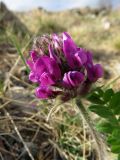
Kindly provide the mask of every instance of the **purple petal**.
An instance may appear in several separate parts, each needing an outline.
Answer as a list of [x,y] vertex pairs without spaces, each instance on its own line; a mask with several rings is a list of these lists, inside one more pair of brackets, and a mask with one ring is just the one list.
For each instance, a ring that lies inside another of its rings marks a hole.
[[101,78],[103,75],[103,69],[101,65],[100,64],[96,64],[94,67],[94,71],[96,76],[96,78]]
[[90,81],[93,82],[95,81],[94,68],[93,62],[93,58],[91,52],[87,51],[86,54],[87,58],[87,62],[85,63],[85,67],[87,71],[87,76]]
[[64,32],[63,35],[63,37],[64,35],[63,40],[68,38],[72,39],[70,35],[66,32]]
[[61,64],[61,62],[59,58],[59,57],[56,56],[54,52],[52,47],[51,46],[50,44],[49,46],[49,52],[50,58],[51,58],[60,64]]
[[39,82],[39,77],[38,77],[31,71],[29,75],[29,80],[36,83],[37,82]]
[[40,79],[41,85],[46,86],[50,85],[54,85],[55,84],[55,80],[53,80],[52,76],[48,73],[44,72],[41,76]]
[[63,33],[63,51],[67,60],[70,67],[72,68],[76,67],[75,66],[73,58],[74,55],[77,51],[77,47],[73,40],[71,38],[67,33]]
[[85,66],[89,68],[91,68],[93,65],[93,60],[92,53],[88,51],[86,52],[87,60]]
[[53,34],[52,36],[52,40],[54,48],[59,51],[63,51],[62,40],[62,38],[56,34]]
[[40,57],[42,58],[39,58],[36,62],[34,66],[34,70],[35,74],[36,74],[40,76],[43,74],[41,73],[47,72],[47,68],[44,62],[44,57]]
[[95,65],[90,68],[91,67],[87,68],[88,79],[92,82],[95,82],[96,81],[103,76],[103,70],[100,64],[97,64]]
[[47,57],[49,56],[43,56],[39,58],[36,62],[34,67],[34,71],[37,75],[41,76],[43,72],[44,73],[45,72],[51,74],[49,75],[53,76],[54,80],[58,80],[61,79],[61,72],[59,67],[55,60],[52,60],[54,59]]
[[55,40],[59,41],[59,39],[58,35],[54,33],[53,35],[52,33],[52,39]]
[[[67,56],[71,53],[75,53],[77,51],[77,47],[73,40],[72,39],[67,33],[63,33],[63,49],[66,56]],[[66,36],[66,34],[67,34],[67,35]]]
[[31,50],[33,51],[30,51],[30,55],[32,59],[33,62],[36,62],[39,57],[37,52],[35,50]]
[[81,50],[75,53],[75,55],[76,61],[78,66],[80,67],[87,62],[87,57],[85,53],[84,54],[84,50]]
[[68,88],[72,88],[77,87],[82,83],[84,79],[84,75],[80,72],[76,71],[69,71],[69,72],[64,74],[63,81],[63,85]]
[[34,67],[34,63],[30,60],[26,60],[26,63],[31,70],[33,71]]
[[41,86],[37,88],[35,93],[38,98],[42,99],[46,99],[52,97],[53,92],[52,89],[46,86]]

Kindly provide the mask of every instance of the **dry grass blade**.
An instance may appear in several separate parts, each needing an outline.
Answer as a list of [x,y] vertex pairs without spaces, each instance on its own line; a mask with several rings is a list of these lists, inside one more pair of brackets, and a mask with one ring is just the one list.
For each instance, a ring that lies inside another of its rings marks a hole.
[[1,160],[5,160],[4,159],[1,152],[0,151],[0,156]]
[[0,147],[0,151],[2,151],[7,154],[12,155],[13,157],[16,156],[12,153],[8,151],[7,151],[4,149]]
[[[62,158],[64,154],[63,155],[63,151],[62,153],[61,151],[57,144],[53,142],[53,141],[49,139],[49,141],[53,146],[56,150],[55,151],[57,150],[59,153]],[[54,159],[56,156],[56,151],[54,154]]]
[[10,79],[11,75],[14,75],[14,72],[21,59],[22,59],[22,60],[24,63],[27,69],[28,72],[28,68],[25,61],[24,57],[23,57],[22,53],[24,53],[24,52],[30,43],[33,38],[33,36],[27,43],[23,49],[22,48],[22,52],[21,50],[17,43],[16,43],[14,38],[13,37],[14,40],[12,41],[15,46],[17,50],[19,55],[18,58],[11,69],[7,75],[7,77],[4,83],[4,87],[3,89],[4,93],[10,85],[11,81],[10,83]]
[[[20,100],[11,99],[12,98],[4,97],[4,96],[0,96],[1,99],[9,101],[9,104],[10,102],[15,102],[19,104],[22,104],[25,105],[29,103],[25,103],[26,102],[20,101]],[[6,102],[7,103],[7,102]],[[30,104],[30,103],[29,104]]]
[[12,100],[10,100],[6,102],[0,106],[0,109],[4,108],[5,106],[9,104]]
[[13,66],[9,72],[8,74],[7,72],[7,76],[6,79],[4,83],[3,91],[5,92],[7,89],[8,88],[10,87],[10,82],[11,84],[10,78],[13,73],[14,75],[14,71],[16,68],[21,59],[19,56]]
[[46,119],[47,123],[49,121],[52,114],[55,110],[57,106],[55,104],[51,109],[49,113],[48,114],[47,118]]
[[57,112],[58,110],[57,106],[58,107],[59,107],[66,102],[63,101],[61,102],[60,102],[52,107],[50,111],[47,116],[46,121],[48,122],[50,119],[53,113]]
[[22,83],[31,88],[33,88],[35,87],[26,82],[13,75],[11,75],[12,78]]
[[31,159],[31,160],[35,160],[30,151],[28,147],[24,141],[19,131],[12,118],[9,113],[10,112],[8,112],[4,109],[5,112],[12,124],[14,128],[14,129],[16,132],[22,143],[23,143],[24,147],[28,154]]
[[84,117],[82,121],[83,125],[83,137],[84,135],[83,139],[84,137],[83,150],[83,160],[87,159],[85,158],[86,156],[85,157],[86,153],[85,155],[86,151],[86,142],[85,144],[86,140],[86,133],[85,126]]
[[114,84],[116,83],[114,82],[116,82],[120,79],[120,75],[118,76],[106,85],[105,84],[104,89],[106,89],[110,87]]

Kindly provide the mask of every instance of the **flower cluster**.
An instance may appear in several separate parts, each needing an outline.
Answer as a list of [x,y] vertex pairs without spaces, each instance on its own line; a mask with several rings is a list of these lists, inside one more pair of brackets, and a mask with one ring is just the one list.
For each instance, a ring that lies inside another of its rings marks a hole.
[[31,81],[38,84],[39,85],[37,89],[36,90],[36,96],[42,99],[51,98],[55,97],[59,94],[72,93],[72,95],[80,94],[84,93],[88,91],[92,83],[96,82],[97,80],[103,76],[103,70],[100,64],[94,64],[91,52],[77,46],[68,33],[65,32],[61,34],[63,35],[52,34],[54,35],[40,37],[36,38],[33,45],[33,49],[30,52],[30,59],[27,60],[27,63],[31,71],[30,72],[29,77],[30,81]]

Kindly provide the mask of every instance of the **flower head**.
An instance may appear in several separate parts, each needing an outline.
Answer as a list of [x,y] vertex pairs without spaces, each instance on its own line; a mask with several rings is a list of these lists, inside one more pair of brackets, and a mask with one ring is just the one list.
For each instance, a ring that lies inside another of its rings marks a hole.
[[68,33],[65,32],[61,35],[54,34],[49,36],[44,36],[36,38],[34,42],[32,51],[30,51],[30,59],[27,60],[27,63],[31,71],[29,75],[29,79],[33,82],[38,84],[39,86],[36,90],[36,96],[39,98],[43,99],[56,97],[59,94],[64,94],[68,95],[68,92],[73,94],[74,92],[74,95],[83,93],[88,92],[89,89],[92,83],[96,82],[97,80],[103,76],[103,70],[100,64],[94,64],[93,62],[92,53],[83,48],[79,48]]

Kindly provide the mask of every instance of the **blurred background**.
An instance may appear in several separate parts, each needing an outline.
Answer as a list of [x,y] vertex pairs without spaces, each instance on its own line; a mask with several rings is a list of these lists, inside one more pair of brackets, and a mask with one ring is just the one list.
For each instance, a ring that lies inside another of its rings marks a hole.
[[15,0],[3,0],[3,2],[4,2],[8,5],[10,9],[18,11],[27,11],[32,9],[35,8],[41,7],[47,10],[48,11],[62,11],[68,9],[78,8],[89,7],[95,8],[104,7],[108,8],[111,7],[115,8],[119,7],[120,3],[119,0],[90,0],[92,1],[88,0],[68,0],[70,1],[64,0],[57,1],[55,0],[43,0],[45,1],[37,0],[29,0],[29,2],[28,4],[28,0],[25,0],[24,3],[20,0],[17,0],[17,4]]
[[[65,31],[69,32],[75,41],[80,46],[93,51],[94,61],[103,65],[104,71],[104,78],[98,83],[103,85],[120,76],[120,0],[47,0],[2,0],[0,3],[0,105],[0,132],[15,135],[14,130],[14,124],[10,120],[9,114],[11,115],[26,141],[29,142],[28,147],[32,145],[31,152],[36,155],[39,149],[36,146],[39,137],[41,145],[43,153],[38,156],[44,155],[43,158],[38,158],[38,160],[53,160],[53,158],[45,158],[46,154],[53,156],[54,149],[57,149],[58,157],[60,157],[54,160],[63,160],[60,150],[67,156],[68,156],[67,160],[82,160],[83,154],[87,156],[86,160],[96,160],[95,152],[89,147],[92,147],[88,143],[92,144],[91,136],[86,128],[86,142],[83,139],[83,132],[84,124],[81,122],[79,117],[74,114],[74,110],[71,110],[68,105],[67,110],[63,109],[64,112],[60,113],[59,117],[53,117],[54,125],[50,126],[44,122],[43,118],[49,110],[40,107],[40,102],[34,96],[34,86],[29,82],[24,58],[28,57],[28,53],[31,48],[34,37],[45,34],[60,33]],[[0,147],[8,152],[1,152],[5,160],[15,160],[11,157],[14,155],[7,153],[9,152],[14,153],[17,158],[23,153],[21,142],[19,142],[14,138],[3,136],[2,141],[0,136]],[[120,82],[119,79],[112,85],[116,90],[120,90]],[[38,112],[40,112],[41,108],[44,110],[38,117],[33,115]],[[17,159],[25,160],[29,160],[24,153],[24,157]],[[81,128],[79,134],[77,132],[79,123],[81,123]],[[59,149],[53,144],[56,140],[60,147]],[[2,143],[3,139],[7,141],[6,148]],[[86,152],[83,150],[84,144],[87,143]],[[15,151],[16,146],[21,149],[19,154],[16,149]],[[35,117],[29,122],[31,116]],[[13,146],[11,151],[8,146]],[[31,143],[31,135],[34,139]],[[25,117],[28,121],[23,121]],[[38,126],[38,122],[43,124]],[[47,140],[52,138],[52,142]],[[46,101],[44,105],[48,105]],[[3,110],[5,106],[7,110]],[[82,147],[78,145],[82,143]],[[61,138],[57,135],[62,135]],[[52,152],[47,152],[47,149]],[[8,124],[12,123],[12,125]]]

